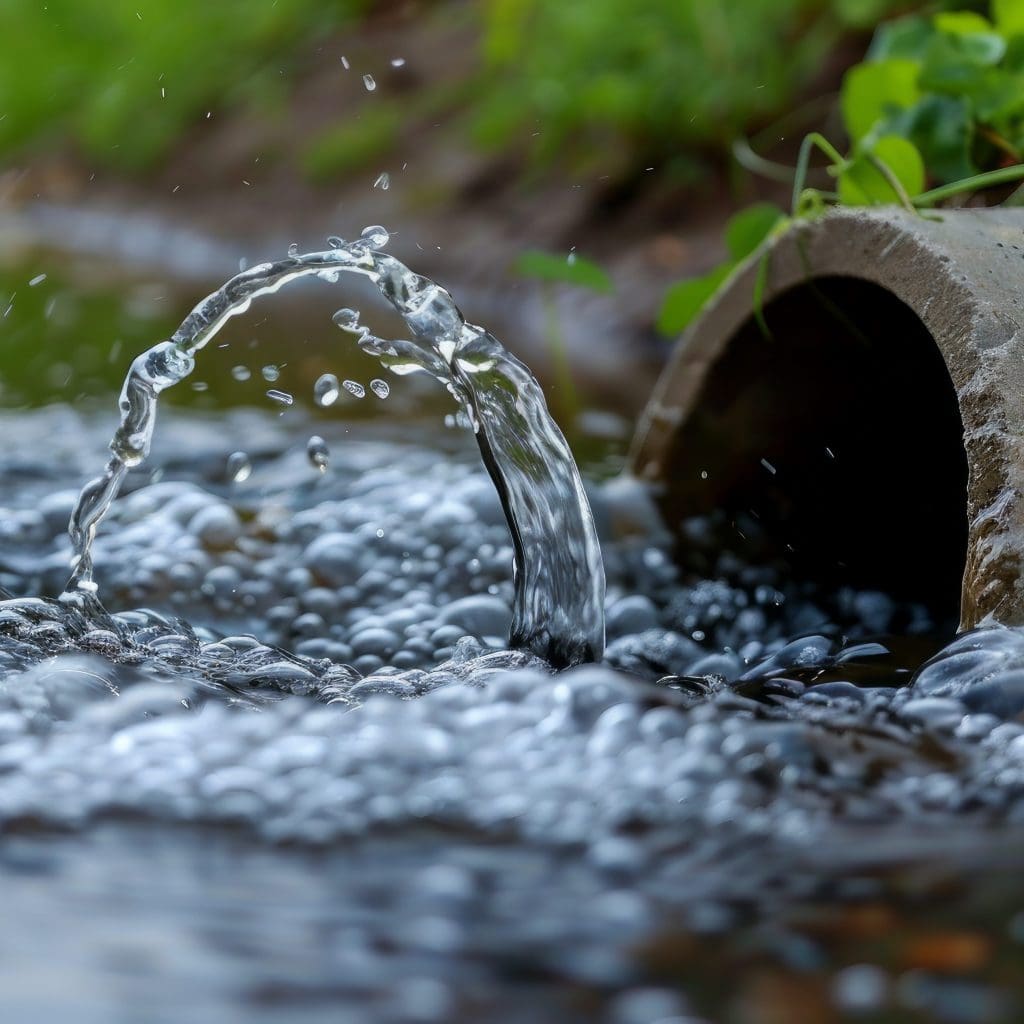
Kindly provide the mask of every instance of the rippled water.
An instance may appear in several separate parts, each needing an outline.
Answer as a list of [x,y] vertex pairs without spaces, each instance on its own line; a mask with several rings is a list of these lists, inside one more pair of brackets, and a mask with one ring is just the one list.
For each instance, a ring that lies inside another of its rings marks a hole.
[[[1015,872],[1024,843],[1024,632],[997,628],[964,636],[920,668],[951,636],[925,609],[869,592],[821,593],[769,567],[748,567],[729,553],[729,533],[711,520],[686,526],[704,573],[680,577],[665,533],[646,511],[642,493],[625,481],[587,482],[607,573],[607,645],[601,662],[558,673],[534,651],[507,649],[518,597],[511,566],[518,547],[472,433],[406,421],[354,428],[313,418],[297,404],[284,420],[271,411],[165,416],[146,464],[128,471],[92,551],[104,615],[56,602],[73,552],[65,531],[79,482],[103,452],[110,418],[55,408],[2,416],[0,426],[20,443],[0,456],[0,583],[15,596],[0,605],[0,870],[8,908],[0,965],[6,1017],[37,1020],[594,1021],[916,1019],[995,1021],[1020,1017],[1024,890]],[[325,466],[309,463],[312,436],[331,454]]]

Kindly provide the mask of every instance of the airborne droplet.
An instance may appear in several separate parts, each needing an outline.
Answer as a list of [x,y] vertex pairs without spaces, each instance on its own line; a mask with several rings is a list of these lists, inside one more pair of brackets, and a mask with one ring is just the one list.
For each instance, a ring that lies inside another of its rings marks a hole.
[[381,379],[373,379],[370,384],[370,388],[377,397],[382,400],[388,398],[390,392],[390,388],[387,382]]
[[356,398],[361,399],[365,397],[365,387],[361,384],[355,381],[346,379],[342,385],[345,389],[347,391]]
[[269,364],[261,368],[261,374],[267,383],[274,383],[280,378],[280,369],[275,365]]
[[298,243],[292,243],[288,246],[287,253],[289,257],[296,257],[299,253],[299,248]]
[[334,374],[322,374],[314,384],[314,397],[317,404],[321,407],[326,407],[334,404],[339,396],[340,388],[338,379]]
[[382,172],[377,178],[374,183],[374,187],[384,191],[388,190],[390,186],[390,176],[388,172]]
[[311,465],[322,473],[327,470],[329,458],[329,449],[324,439],[317,435],[312,435],[307,442],[307,455]]
[[226,466],[228,476],[231,481],[240,483],[248,479],[252,472],[252,464],[247,454],[242,451],[236,451],[229,455]]
[[294,397],[289,393],[275,389],[269,389],[266,393],[270,399],[282,405],[287,406],[293,405]]
[[376,89],[376,82],[372,75],[368,74],[363,74],[363,82],[366,89],[371,92]]

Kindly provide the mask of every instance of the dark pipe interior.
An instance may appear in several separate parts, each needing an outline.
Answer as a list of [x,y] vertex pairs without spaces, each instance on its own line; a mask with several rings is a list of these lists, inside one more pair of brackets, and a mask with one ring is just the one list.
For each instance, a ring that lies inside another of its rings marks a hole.
[[733,549],[749,557],[765,558],[765,551],[744,551],[743,524],[760,523],[773,555],[786,562],[795,579],[879,589],[897,597],[923,601],[944,619],[957,619],[967,536],[966,505],[967,465],[962,442],[963,429],[953,385],[934,341],[913,311],[881,287],[853,279],[826,278],[794,288],[771,303],[764,312],[773,338],[768,339],[752,319],[738,332],[708,376],[696,410],[675,437],[669,461],[667,507],[676,518],[724,509],[734,526]]

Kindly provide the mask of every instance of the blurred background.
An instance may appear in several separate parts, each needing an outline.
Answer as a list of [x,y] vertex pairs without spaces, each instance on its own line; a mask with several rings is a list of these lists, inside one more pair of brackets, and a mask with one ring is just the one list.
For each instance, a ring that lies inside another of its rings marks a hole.
[[[845,69],[862,58],[878,19],[925,6],[904,0],[416,0],[377,3],[356,0],[6,0],[0,98],[0,399],[6,406],[111,398],[132,355],[171,332],[194,302],[243,266],[282,255],[293,241],[304,251],[323,248],[327,234],[354,237],[366,224],[381,223],[393,232],[395,254],[450,289],[470,320],[485,324],[547,380],[553,408],[565,423],[585,409],[605,411],[590,429],[625,436],[672,341],[654,329],[660,298],[671,283],[708,269],[722,257],[721,225],[738,204],[764,197],[785,202],[788,185],[743,171],[730,154],[737,139],[752,138],[759,154],[790,164],[803,133],[832,123],[836,90]],[[200,406],[265,405],[267,379],[312,405],[312,380],[325,371],[370,378],[373,362],[339,338],[326,316],[364,298],[315,287],[267,304],[224,333],[225,346],[206,355],[190,386],[170,398]],[[542,254],[594,263],[604,272],[582,286],[545,280]],[[372,403],[339,402],[338,416],[373,412]],[[428,400],[412,385],[391,407]]]

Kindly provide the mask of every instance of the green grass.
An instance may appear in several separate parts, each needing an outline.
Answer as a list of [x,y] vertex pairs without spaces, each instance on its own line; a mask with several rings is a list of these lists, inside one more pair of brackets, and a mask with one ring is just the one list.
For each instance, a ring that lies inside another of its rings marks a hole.
[[483,145],[506,146],[510,140],[526,139],[530,150],[542,160],[572,150],[626,147],[640,153],[665,156],[690,143],[727,147],[740,132],[780,114],[819,73],[823,61],[845,32],[871,26],[879,16],[915,5],[893,0],[734,0],[578,0],[553,4],[545,0],[488,0],[484,49],[488,72],[475,117],[475,136]]
[[303,168],[307,177],[314,181],[323,182],[366,167],[371,161],[385,155],[393,149],[399,137],[404,119],[404,113],[396,104],[380,102],[374,105],[365,103],[358,118],[342,121],[316,137],[302,155]]
[[5,0],[0,21],[6,31],[6,46],[0,66],[0,153],[11,153],[72,139],[94,162],[133,172],[150,166],[207,111],[274,93],[283,87],[281,58],[294,50],[296,42],[348,21],[366,6],[365,0],[333,0],[329,5],[312,0],[45,0]]

